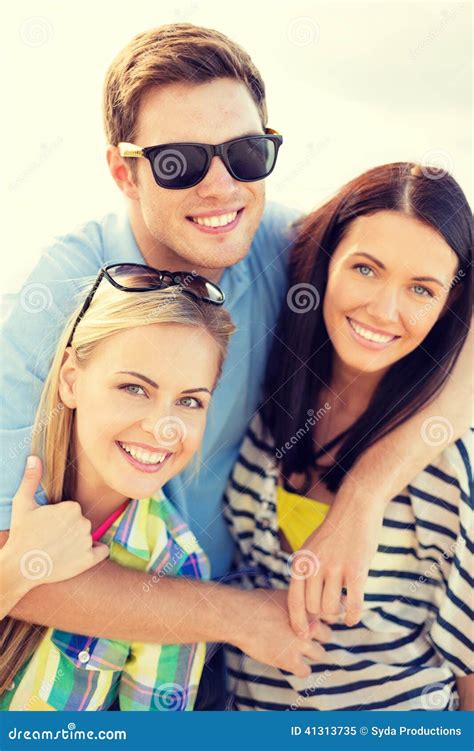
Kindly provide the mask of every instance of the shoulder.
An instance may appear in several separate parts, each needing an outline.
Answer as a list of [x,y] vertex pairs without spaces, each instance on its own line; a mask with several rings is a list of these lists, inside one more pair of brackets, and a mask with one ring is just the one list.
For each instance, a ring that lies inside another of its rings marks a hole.
[[273,439],[264,425],[259,413],[257,413],[251,422],[243,441],[229,481],[226,493],[226,502],[233,506],[244,505],[249,502],[257,501],[266,494],[267,488],[274,485],[277,469]]
[[454,533],[466,517],[472,513],[473,501],[473,486],[472,465],[473,453],[472,428],[461,437],[441,452],[438,457],[414,478],[408,489],[416,513],[429,522],[429,517],[436,511],[436,521]]
[[110,214],[91,220],[75,227],[71,232],[53,237],[41,250],[37,261],[18,293],[11,295],[10,304],[5,316],[5,323],[19,326],[25,313],[29,315],[30,323],[32,312],[36,314],[36,324],[45,316],[63,325],[64,321],[85,294],[85,290],[93,281],[102,265],[109,260],[109,255],[113,249],[120,246],[119,240],[122,236],[122,228],[126,228],[126,222],[120,215]]
[[119,240],[122,228],[126,226],[124,218],[117,214],[108,214],[77,225],[68,233],[54,237],[41,253],[39,262],[32,274],[40,275],[44,273],[50,275],[51,280],[63,278],[73,272],[75,277],[80,277],[95,273],[102,264],[107,261],[110,249]]
[[254,265],[259,265],[264,269],[271,263],[280,262],[286,266],[290,250],[295,234],[294,224],[302,215],[300,211],[270,201],[266,206],[264,213],[252,243],[249,256]]
[[436,470],[435,475],[452,479],[451,485],[458,488],[462,498],[472,506],[473,502],[473,475],[472,468],[474,452],[473,437],[474,429],[470,428],[468,431],[440,454],[437,461],[433,463],[432,468]]

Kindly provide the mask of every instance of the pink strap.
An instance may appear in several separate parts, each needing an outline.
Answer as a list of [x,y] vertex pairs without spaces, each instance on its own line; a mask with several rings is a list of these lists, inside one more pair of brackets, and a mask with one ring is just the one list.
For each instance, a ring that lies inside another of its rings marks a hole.
[[104,522],[100,524],[92,534],[92,538],[94,542],[98,542],[105,533],[112,525],[117,518],[121,515],[128,505],[129,501],[130,500],[126,500],[121,506],[114,511],[112,513]]

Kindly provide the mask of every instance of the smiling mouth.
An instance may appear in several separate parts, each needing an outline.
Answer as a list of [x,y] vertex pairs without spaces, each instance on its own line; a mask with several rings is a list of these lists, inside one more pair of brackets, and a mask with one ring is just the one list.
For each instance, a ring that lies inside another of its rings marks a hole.
[[149,452],[143,449],[124,442],[116,441],[116,444],[124,457],[137,469],[147,473],[159,471],[166,463],[173,453],[163,451]]
[[347,320],[351,328],[357,336],[363,339],[368,343],[380,346],[386,346],[390,344],[394,341],[400,338],[401,336],[384,334],[372,331],[364,327],[353,319],[347,316]]
[[201,216],[187,216],[186,218],[198,228],[206,232],[216,233],[233,229],[239,221],[244,208],[224,213],[219,213],[215,215]]

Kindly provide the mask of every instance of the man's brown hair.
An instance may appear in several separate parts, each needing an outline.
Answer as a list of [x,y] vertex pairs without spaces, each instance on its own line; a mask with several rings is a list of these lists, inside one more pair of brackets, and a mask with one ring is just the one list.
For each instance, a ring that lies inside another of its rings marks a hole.
[[134,141],[140,101],[150,87],[182,82],[199,84],[219,78],[229,78],[243,82],[255,102],[264,128],[267,121],[264,83],[250,56],[242,48],[220,32],[186,23],[162,26],[139,34],[121,51],[111,64],[105,78],[103,100],[104,124],[108,143],[115,145],[122,141]]

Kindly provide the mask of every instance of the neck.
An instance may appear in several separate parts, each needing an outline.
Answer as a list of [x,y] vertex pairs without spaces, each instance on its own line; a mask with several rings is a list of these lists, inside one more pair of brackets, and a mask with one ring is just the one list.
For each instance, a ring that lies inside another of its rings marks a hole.
[[142,254],[145,263],[153,268],[164,269],[171,271],[188,271],[198,275],[203,276],[217,284],[223,273],[224,269],[210,269],[203,267],[197,266],[184,259],[169,247],[160,242],[150,234],[141,214],[137,202],[132,202],[129,208],[128,214],[133,234],[138,247]]
[[366,410],[376,389],[382,378],[385,371],[380,371],[372,373],[366,373],[351,367],[344,363],[334,351],[333,360],[332,375],[330,385],[330,393],[335,394],[340,407],[351,414],[359,416]]
[[127,498],[105,484],[88,461],[84,453],[75,451],[75,455],[79,458],[75,461],[75,483],[73,499],[80,504],[83,515],[90,521],[94,530],[110,516]]

